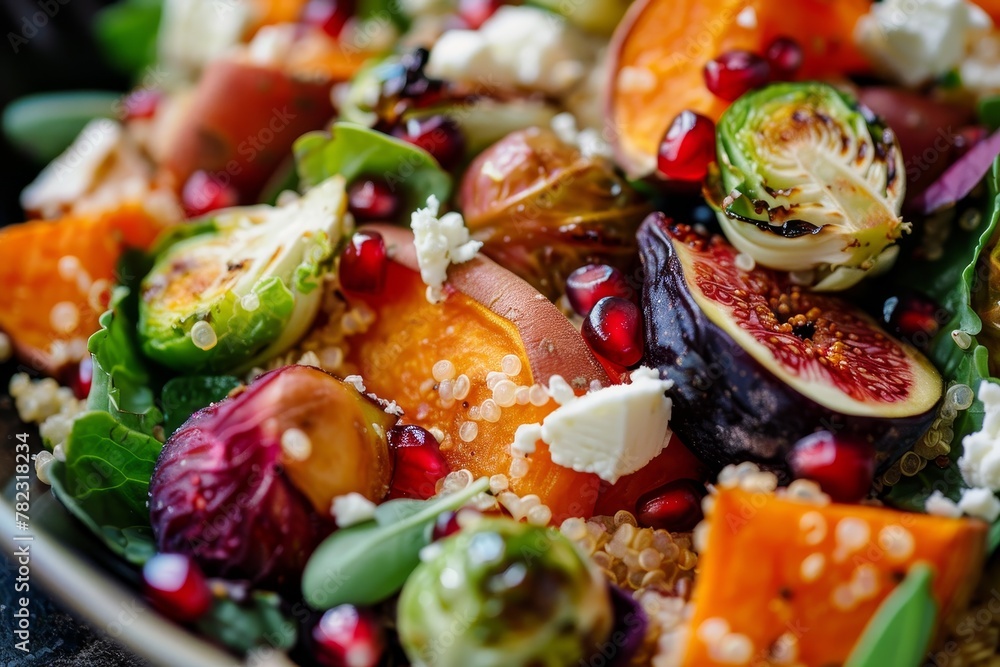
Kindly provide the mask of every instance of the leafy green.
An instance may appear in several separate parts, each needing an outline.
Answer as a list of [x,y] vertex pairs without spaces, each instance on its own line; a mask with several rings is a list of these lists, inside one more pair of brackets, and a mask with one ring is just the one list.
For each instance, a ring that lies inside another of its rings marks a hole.
[[163,7],[163,0],[126,0],[105,8],[96,16],[94,28],[98,42],[108,61],[123,72],[136,76],[156,61],[157,36]]
[[149,482],[162,445],[155,438],[126,427],[107,411],[88,412],[76,419],[64,448],[66,461],[55,460],[51,465],[50,476],[55,493],[64,506],[105,542],[116,553],[137,564],[144,562],[155,552],[147,505]]
[[401,189],[405,202],[404,210],[408,212],[424,205],[429,195],[435,195],[439,201],[447,201],[452,185],[450,177],[429,153],[411,144],[363,126],[345,122],[334,122],[329,133],[321,131],[307,133],[295,141],[294,149],[300,180],[303,187],[309,188],[333,175],[342,175],[349,184],[361,176],[384,178],[392,190]]
[[152,387],[153,379],[135,341],[135,320],[128,314],[126,302],[130,295],[129,288],[118,286],[113,292],[110,309],[100,316],[99,322],[102,328],[91,336],[88,342],[88,348],[93,357],[93,375],[91,391],[88,397],[88,409],[108,412],[128,428],[151,435],[155,426],[162,422],[162,415],[155,403],[155,395]]
[[918,667],[923,664],[928,646],[933,638],[937,607],[931,591],[932,571],[927,565],[920,563],[912,567],[904,580],[882,603],[870,621],[846,662],[844,667],[883,667],[890,665],[897,667]]
[[[982,330],[982,322],[972,306],[972,294],[976,284],[978,259],[988,245],[1000,218],[1000,161],[997,161],[987,178],[989,191],[982,222],[978,228],[970,232],[955,228],[941,258],[931,263],[916,263],[897,273],[896,281],[922,291],[943,306],[952,315],[931,345],[929,356],[941,372],[946,383],[956,382],[968,385],[977,393],[980,382],[989,379],[989,350],[974,338]],[[934,466],[928,466],[914,477],[903,477],[886,498],[895,505],[922,512],[926,500],[936,489],[956,500],[965,484],[954,465],[944,470]],[[950,457],[954,462],[961,455],[963,437],[981,428],[984,414],[983,404],[977,398],[972,406],[958,415],[953,425],[954,434]],[[965,331],[973,343],[965,351],[956,344],[951,335],[954,330]]]
[[983,99],[979,101],[977,111],[980,122],[992,131],[1000,128],[1000,96],[994,96]]
[[245,653],[256,647],[266,647],[282,650],[290,649],[296,643],[297,629],[295,622],[283,613],[280,606],[281,600],[277,594],[263,591],[253,591],[247,601],[239,603],[228,597],[216,598],[211,609],[196,622],[198,629],[227,647],[241,653]]
[[168,437],[175,431],[195,412],[225,398],[229,392],[241,384],[239,379],[233,376],[184,376],[171,379],[164,386],[161,396],[161,402],[164,413],[164,429]]
[[98,91],[60,91],[26,96],[16,100],[3,110],[2,121],[3,132],[10,143],[41,163],[50,162],[68,148],[88,123],[97,118],[114,118],[115,105],[120,97],[119,93]]
[[488,479],[482,478],[460,492],[426,501],[396,500],[385,502],[377,508],[374,519],[336,532],[321,543],[309,560],[303,573],[302,590],[306,602],[314,608],[323,609],[346,603],[365,605],[382,601],[397,592],[419,563],[419,551],[430,543],[431,528],[436,517],[443,512],[459,508],[470,499],[488,488]]

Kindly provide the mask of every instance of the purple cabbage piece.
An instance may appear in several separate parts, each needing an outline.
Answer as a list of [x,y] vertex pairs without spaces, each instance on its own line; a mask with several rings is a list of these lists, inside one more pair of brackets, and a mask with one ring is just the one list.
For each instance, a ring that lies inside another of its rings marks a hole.
[[913,209],[924,214],[929,214],[954,204],[966,197],[985,176],[1000,153],[1000,130],[976,145],[966,154],[952,165],[913,202]]

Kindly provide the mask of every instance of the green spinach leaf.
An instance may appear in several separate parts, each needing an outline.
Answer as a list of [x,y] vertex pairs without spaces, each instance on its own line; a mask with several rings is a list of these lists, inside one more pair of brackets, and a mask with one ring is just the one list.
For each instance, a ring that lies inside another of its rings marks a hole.
[[84,414],[75,421],[65,447],[66,462],[56,460],[51,465],[50,476],[57,498],[116,553],[135,563],[142,563],[155,552],[147,504],[149,482],[162,445],[154,437],[129,429],[108,412],[96,411]]
[[459,508],[476,495],[488,490],[488,479],[482,478],[460,492],[426,501],[394,500],[378,506],[373,520],[339,530],[322,542],[310,558],[303,574],[302,589],[306,602],[319,610],[346,603],[365,605],[381,601],[396,593],[419,563],[419,551],[430,543],[431,528],[436,517],[443,512]]
[[163,8],[163,0],[126,0],[103,9],[96,17],[94,29],[99,44],[109,62],[120,70],[136,77],[147,67],[153,64],[156,60],[157,35]]
[[425,205],[428,196],[435,195],[441,203],[447,201],[452,187],[451,178],[426,151],[389,135],[353,123],[335,122],[329,133],[320,131],[307,133],[295,141],[294,151],[301,184],[308,188],[334,175],[342,175],[349,184],[360,177],[366,176],[383,178],[394,191],[399,190],[403,193],[406,213]]
[[200,631],[229,648],[241,653],[246,653],[257,647],[265,647],[283,651],[294,646],[297,635],[297,625],[281,609],[279,595],[270,592],[254,591],[246,602],[239,603],[228,597],[215,599],[212,607],[207,614],[198,620],[197,626]]
[[235,388],[241,385],[241,381],[235,376],[188,376],[173,378],[165,383],[161,396],[161,402],[164,413],[164,427],[167,437],[172,434],[195,412],[215,402],[221,401]]
[[[982,329],[982,322],[972,306],[972,293],[976,286],[978,261],[994,234],[1000,215],[1000,160],[997,160],[986,179],[989,190],[981,225],[973,231],[954,230],[941,258],[931,263],[919,263],[897,273],[897,282],[910,285],[922,291],[943,306],[952,316],[932,343],[929,356],[942,373],[945,383],[957,382],[968,385],[977,393],[980,382],[987,380],[1000,381],[989,376],[989,350],[975,339]],[[904,477],[886,497],[894,505],[923,512],[926,499],[937,489],[956,501],[965,485],[955,465],[942,469],[930,464],[915,477]],[[954,463],[961,454],[963,437],[981,428],[984,414],[983,404],[977,398],[971,407],[958,415],[954,423],[950,457]],[[955,343],[951,335],[956,329],[969,335],[972,342],[969,348],[964,350]]]
[[928,646],[933,638],[937,607],[931,591],[932,571],[927,565],[921,563],[913,566],[902,583],[884,600],[868,624],[851,654],[845,663],[845,667],[918,667],[924,663]]

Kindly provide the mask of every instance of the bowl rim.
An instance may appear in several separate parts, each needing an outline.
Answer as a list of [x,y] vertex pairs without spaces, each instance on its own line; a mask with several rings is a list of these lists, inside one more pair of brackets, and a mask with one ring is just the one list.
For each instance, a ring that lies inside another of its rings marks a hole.
[[[229,654],[165,618],[149,605],[138,592],[128,587],[111,575],[98,569],[62,544],[57,537],[34,525],[30,537],[15,532],[15,510],[6,497],[0,497],[0,537],[3,552],[14,564],[17,560],[15,550],[23,545],[29,545],[31,578],[49,595],[88,624],[94,632],[108,637],[154,665],[196,667],[245,667],[251,663]],[[270,667],[292,663],[275,659],[276,651],[270,651],[267,661],[253,660],[254,664],[262,665],[265,661]]]

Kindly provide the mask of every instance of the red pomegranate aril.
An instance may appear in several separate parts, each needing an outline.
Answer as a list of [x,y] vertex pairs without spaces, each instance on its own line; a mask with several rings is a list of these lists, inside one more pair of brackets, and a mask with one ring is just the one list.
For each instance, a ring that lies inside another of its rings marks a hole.
[[463,134],[455,121],[445,116],[439,115],[421,119],[410,119],[394,132],[396,136],[428,152],[436,159],[443,169],[449,170],[458,165],[464,155],[465,141]]
[[390,221],[396,217],[400,209],[400,199],[386,181],[365,179],[354,182],[348,189],[348,205],[350,211],[357,221],[361,222],[378,221]]
[[576,313],[583,317],[587,317],[598,301],[605,297],[614,296],[625,298],[631,301],[635,300],[634,292],[627,282],[623,274],[616,268],[602,264],[589,264],[573,271],[568,277],[566,283],[566,295],[570,305]]
[[724,100],[733,101],[751,90],[767,83],[771,75],[771,69],[768,61],[756,54],[745,50],[734,50],[725,53],[708,62],[703,71],[706,84],[711,93]]
[[793,78],[803,64],[804,58],[804,53],[798,42],[789,37],[782,36],[775,39],[768,47],[765,52],[765,56],[771,68],[773,77],[780,80],[787,80]]
[[81,359],[77,367],[75,376],[71,379],[71,386],[77,399],[83,400],[88,397],[91,389],[93,376],[93,358],[89,355]]
[[469,29],[476,30],[492,16],[503,3],[503,0],[459,0],[458,5],[458,15]]
[[414,425],[397,425],[388,432],[388,443],[394,458],[393,476],[388,498],[407,498],[426,499],[435,495],[437,482],[450,472],[450,468],[441,453],[438,442],[434,436],[424,428]]
[[714,161],[716,152],[715,125],[708,117],[686,110],[680,113],[672,122],[661,141],[658,152],[657,167],[663,177],[673,180],[696,182],[705,178],[710,164]]
[[127,121],[129,120],[146,119],[153,117],[163,96],[159,90],[151,89],[137,89],[126,96],[122,103],[122,118]]
[[883,309],[883,317],[887,327],[894,334],[920,347],[925,346],[939,330],[942,322],[937,318],[947,319],[947,315],[933,300],[916,293],[907,293],[900,296],[893,296],[886,300]]
[[600,299],[583,322],[582,334],[586,342],[595,353],[620,366],[630,367],[639,363],[643,354],[643,322],[640,310],[634,303],[624,298],[611,296]]
[[188,179],[182,188],[181,201],[187,217],[192,218],[198,217],[212,211],[236,205],[238,201],[238,196],[235,190],[216,176],[204,171],[195,171]]
[[156,607],[165,614],[180,622],[190,622],[196,620],[207,612],[211,606],[213,597],[208,584],[197,563],[189,555],[161,553],[155,555],[146,562],[142,571],[145,594]]
[[867,496],[873,481],[875,468],[875,451],[871,444],[856,438],[833,434],[828,431],[819,431],[803,438],[796,443],[788,457],[788,462],[794,477],[814,480],[835,502],[856,502]]
[[325,667],[375,667],[379,662],[384,650],[384,645],[379,624],[372,614],[349,604],[345,604],[330,609],[324,613],[311,631],[313,656],[319,664]]
[[703,519],[703,514],[701,502],[706,493],[705,485],[693,479],[677,479],[655,489],[640,497],[636,504],[636,519],[639,525],[676,532],[689,532]]
[[302,12],[302,19],[305,23],[319,27],[331,38],[338,39],[343,31],[344,26],[354,13],[353,3],[348,0],[309,0]]
[[368,231],[361,231],[354,234],[341,255],[338,275],[342,287],[350,291],[375,294],[381,292],[385,284],[388,265],[386,246],[383,237],[378,232]]

